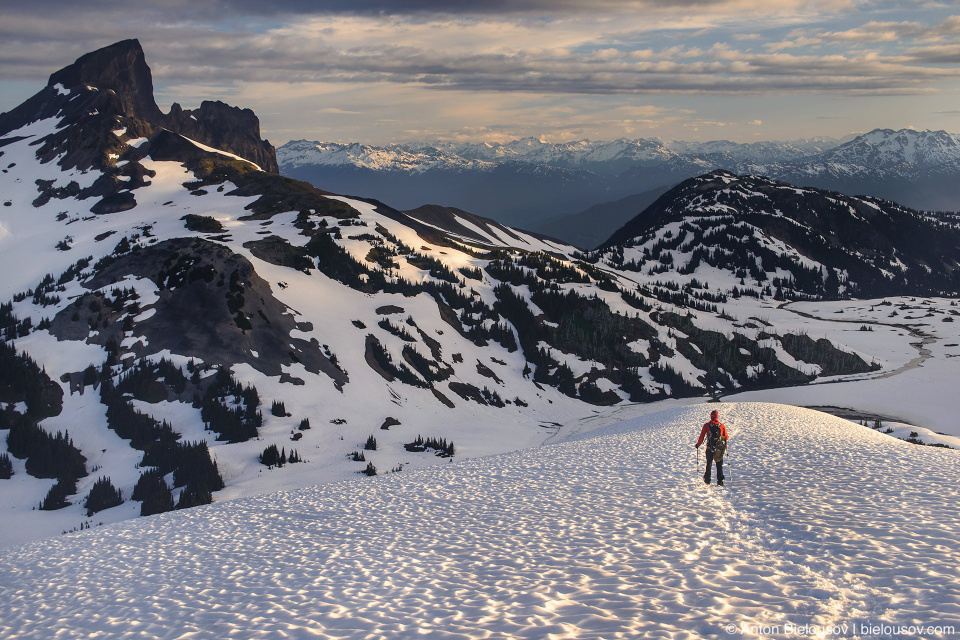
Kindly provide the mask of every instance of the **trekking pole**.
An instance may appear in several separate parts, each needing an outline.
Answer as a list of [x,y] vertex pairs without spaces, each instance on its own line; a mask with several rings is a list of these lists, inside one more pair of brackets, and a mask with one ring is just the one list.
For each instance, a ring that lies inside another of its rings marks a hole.
[[695,478],[699,476],[700,469],[699,456],[699,448],[697,445],[696,450],[696,454],[697,458],[696,469]]
[[732,467],[730,455],[729,442],[728,438],[726,445],[727,460],[728,472],[729,472],[731,481],[732,481]]

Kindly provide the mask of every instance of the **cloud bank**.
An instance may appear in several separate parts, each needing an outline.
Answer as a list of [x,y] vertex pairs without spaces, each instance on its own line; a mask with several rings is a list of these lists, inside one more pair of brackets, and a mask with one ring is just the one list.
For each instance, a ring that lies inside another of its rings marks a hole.
[[[405,96],[413,89],[430,94],[433,101],[457,101],[465,112],[487,120],[461,123],[459,129],[500,126],[495,115],[519,117],[522,105],[537,96],[545,105],[562,96],[581,106],[570,122],[582,121],[592,111],[605,116],[625,108],[644,108],[671,122],[722,122],[703,110],[703,101],[735,99],[754,104],[786,97],[827,100],[868,97],[893,104],[896,97],[951,94],[960,86],[960,15],[952,15],[947,7],[925,3],[885,3],[819,2],[801,0],[573,1],[533,0],[453,3],[406,0],[395,2],[257,2],[242,0],[209,3],[162,0],[146,8],[117,10],[113,4],[95,0],[80,7],[73,3],[46,2],[42,10],[26,5],[7,11],[0,27],[0,76],[6,81],[38,81],[84,52],[126,37],[140,38],[162,94],[184,102],[202,88],[253,99],[268,129],[292,132],[291,106],[325,98],[339,101],[314,105],[304,117],[313,122],[372,114],[371,123],[390,119],[359,104],[360,95],[400,103],[418,102]],[[764,112],[742,117],[742,127],[778,121]],[[277,95],[258,97],[257,87],[276,91],[285,83],[286,102]],[[470,94],[490,109],[482,114],[470,107]],[[592,97],[598,105],[591,111],[583,97]],[[410,131],[430,129],[410,122]]]

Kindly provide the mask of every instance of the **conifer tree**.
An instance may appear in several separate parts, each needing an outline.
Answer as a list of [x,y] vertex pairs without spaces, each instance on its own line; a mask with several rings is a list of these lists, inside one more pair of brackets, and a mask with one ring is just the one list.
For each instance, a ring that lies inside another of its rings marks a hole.
[[76,480],[61,478],[57,482],[48,492],[40,507],[41,510],[57,510],[69,506],[70,502],[67,501],[67,497],[76,493]]
[[97,512],[119,505],[123,503],[122,492],[115,488],[108,477],[100,477],[94,484],[85,500],[84,507],[87,511],[88,517]]
[[14,472],[11,459],[7,453],[0,454],[0,479],[7,479],[11,478]]
[[164,476],[159,469],[150,469],[142,473],[133,491],[131,498],[141,502],[141,517],[174,510],[174,505],[171,491],[164,480]]
[[269,467],[278,466],[276,467],[282,466],[284,462],[281,459],[281,455],[275,444],[271,444],[263,450],[260,456],[260,463]]
[[210,491],[204,488],[196,486],[192,484],[188,484],[181,493],[176,506],[177,511],[178,510],[212,503],[212,495]]

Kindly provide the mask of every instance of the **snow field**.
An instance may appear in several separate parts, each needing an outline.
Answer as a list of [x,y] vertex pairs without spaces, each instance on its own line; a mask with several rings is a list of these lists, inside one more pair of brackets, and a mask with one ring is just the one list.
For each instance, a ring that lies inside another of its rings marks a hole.
[[692,446],[708,408],[677,408],[629,421],[565,443],[388,476],[231,501],[0,550],[0,635],[11,638],[47,638],[55,635],[118,638],[316,637],[321,638],[716,638],[728,624],[960,624],[960,551],[956,547],[957,452],[914,446],[821,413],[777,404],[716,404],[732,435],[727,488],[703,486]]
[[[816,316],[812,318],[794,315],[796,326],[815,338],[824,337],[882,365],[881,371],[865,374],[822,379],[808,386],[744,392],[725,397],[727,400],[773,402],[805,406],[830,406],[843,407],[891,417],[915,427],[906,431],[905,436],[917,427],[954,437],[960,436],[960,400],[954,392],[960,371],[960,307],[955,299],[892,297],[884,300],[857,300],[836,302],[792,303],[786,308],[765,310],[764,315],[777,327],[789,326],[787,315],[796,311]],[[920,354],[920,339],[912,335],[904,326],[910,327],[929,337],[922,348],[930,354],[924,358]],[[873,331],[859,331],[860,326],[871,326]],[[929,436],[923,442],[938,442],[936,438]]]

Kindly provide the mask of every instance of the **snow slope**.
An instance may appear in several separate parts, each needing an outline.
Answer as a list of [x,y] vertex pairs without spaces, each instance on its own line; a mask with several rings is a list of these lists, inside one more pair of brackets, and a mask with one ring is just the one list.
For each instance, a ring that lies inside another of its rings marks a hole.
[[[705,487],[699,480],[692,443],[707,413],[706,407],[677,408],[625,422],[565,443],[404,473],[239,500],[160,515],[0,551],[0,633],[3,637],[192,638],[611,638],[794,637],[939,637],[936,626],[960,628],[960,568],[957,451],[914,446],[826,414],[776,404],[717,404],[732,436],[727,488]],[[901,624],[925,627],[900,634]],[[801,633],[787,625],[814,625]]]

